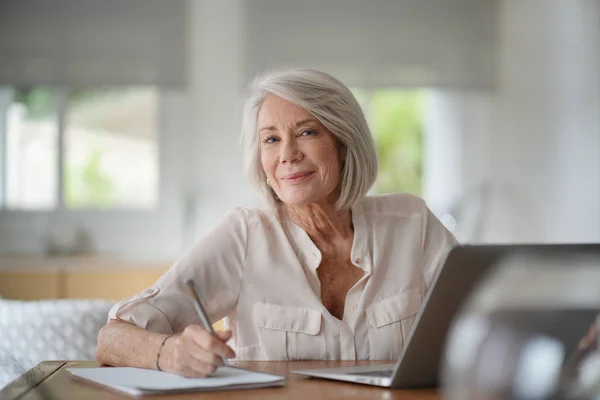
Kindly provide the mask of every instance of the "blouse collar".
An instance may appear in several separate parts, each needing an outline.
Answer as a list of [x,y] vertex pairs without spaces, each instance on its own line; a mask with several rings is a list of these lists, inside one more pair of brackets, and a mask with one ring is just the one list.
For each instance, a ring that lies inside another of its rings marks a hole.
[[[302,258],[314,274],[322,261],[322,254],[306,232],[295,223],[283,207],[279,210],[280,219],[285,228],[291,236],[297,254]],[[351,262],[356,266],[362,269],[367,273],[371,273],[371,268],[370,255],[368,251],[367,240],[367,229],[366,218],[360,201],[351,207],[351,211],[354,235],[351,253]]]

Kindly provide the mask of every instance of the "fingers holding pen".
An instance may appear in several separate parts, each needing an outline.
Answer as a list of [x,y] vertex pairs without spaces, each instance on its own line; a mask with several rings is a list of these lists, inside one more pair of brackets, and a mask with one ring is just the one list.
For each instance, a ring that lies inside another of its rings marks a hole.
[[184,331],[194,340],[197,345],[206,350],[226,359],[235,357],[235,353],[225,342],[231,338],[232,332],[230,331],[218,331],[213,335],[198,325],[189,325]]
[[235,357],[235,353],[225,342],[230,338],[232,333],[228,331],[214,332],[212,328],[210,320],[203,306],[200,298],[196,292],[193,280],[188,279],[183,282],[187,288],[195,310],[203,326],[193,324],[186,326],[176,342],[177,347],[176,351],[177,355],[177,368],[180,374],[186,376],[190,374],[196,374],[206,375],[215,371],[217,367],[226,364],[226,359]]
[[164,358],[170,360],[162,369],[187,377],[204,377],[214,373],[218,367],[224,365],[223,359],[235,357],[233,350],[223,342],[231,338],[231,331],[217,331],[215,336],[208,332],[203,328],[197,325],[188,325],[182,333],[167,341],[163,350],[165,353]]

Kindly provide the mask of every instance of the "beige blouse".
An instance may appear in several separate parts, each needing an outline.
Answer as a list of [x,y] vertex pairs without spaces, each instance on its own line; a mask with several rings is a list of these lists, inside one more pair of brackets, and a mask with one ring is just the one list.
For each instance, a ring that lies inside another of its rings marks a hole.
[[201,324],[182,282],[192,278],[211,321],[215,322],[226,317],[233,332],[232,344],[239,360],[358,359],[395,359],[399,354],[422,303],[428,285],[447,252],[457,243],[452,235],[429,210],[422,200],[407,193],[366,197],[352,208],[354,236],[351,254],[351,262],[364,271],[364,275],[347,293],[342,321],[331,315],[321,302],[320,287],[317,271],[321,261],[321,254],[306,232],[293,223],[284,211],[277,213],[256,209],[237,208],[229,212],[218,226],[196,244],[151,287],[115,305],[109,313],[109,318],[122,320],[154,332],[171,333],[181,332],[187,324]]

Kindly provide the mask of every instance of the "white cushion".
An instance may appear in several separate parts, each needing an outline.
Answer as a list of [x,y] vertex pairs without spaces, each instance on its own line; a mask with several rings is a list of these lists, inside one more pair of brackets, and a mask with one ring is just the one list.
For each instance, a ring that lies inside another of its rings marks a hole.
[[93,360],[95,355],[97,336],[100,329],[107,321],[108,312],[114,302],[99,300],[59,300],[19,301],[0,299],[0,388],[11,382],[16,377],[44,360]]

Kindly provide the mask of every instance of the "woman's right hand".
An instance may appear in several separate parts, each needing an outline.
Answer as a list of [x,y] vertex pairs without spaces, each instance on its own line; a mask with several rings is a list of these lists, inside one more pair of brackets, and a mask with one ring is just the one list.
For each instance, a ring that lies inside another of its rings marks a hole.
[[225,342],[231,338],[232,331],[216,331],[216,337],[211,334],[202,327],[198,325],[188,325],[182,333],[168,338],[159,352],[158,364],[161,370],[178,374],[185,377],[206,377],[213,373],[218,367],[223,365],[222,358],[231,358],[235,357],[235,353]]

